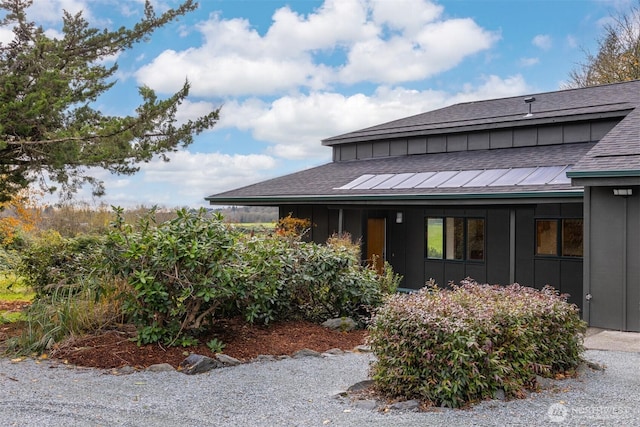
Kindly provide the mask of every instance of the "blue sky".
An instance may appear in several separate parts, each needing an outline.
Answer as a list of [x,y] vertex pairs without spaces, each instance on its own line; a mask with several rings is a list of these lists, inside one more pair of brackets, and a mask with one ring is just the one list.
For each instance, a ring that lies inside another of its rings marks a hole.
[[[149,42],[142,43],[114,59],[119,65],[117,85],[97,103],[108,114],[131,114],[138,102],[137,86],[147,85],[166,97],[188,79],[192,86],[190,100],[180,108],[179,117],[186,120],[222,105],[221,119],[213,129],[198,136],[193,145],[173,155],[169,163],[155,160],[143,165],[135,176],[113,176],[97,170],[95,174],[106,182],[107,195],[95,201],[82,192],[77,197],[92,204],[103,203],[124,206],[206,206],[206,196],[331,161],[331,149],[321,146],[321,139],[460,102],[559,90],[576,64],[584,59],[584,50],[596,51],[596,40],[611,16],[628,10],[632,0],[324,0],[201,0],[198,9],[155,33]],[[114,28],[134,23],[143,13],[143,0],[35,0],[29,16],[55,37],[60,26],[61,9],[82,13],[94,26]],[[153,0],[158,12],[179,3],[172,0]],[[6,29],[0,29],[0,42],[10,37]]]

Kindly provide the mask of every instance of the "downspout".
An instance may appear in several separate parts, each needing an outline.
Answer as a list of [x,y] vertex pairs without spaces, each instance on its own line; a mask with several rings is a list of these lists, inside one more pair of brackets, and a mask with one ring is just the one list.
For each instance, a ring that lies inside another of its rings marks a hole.
[[340,237],[343,233],[343,209],[341,208],[339,209],[338,222],[338,234]]

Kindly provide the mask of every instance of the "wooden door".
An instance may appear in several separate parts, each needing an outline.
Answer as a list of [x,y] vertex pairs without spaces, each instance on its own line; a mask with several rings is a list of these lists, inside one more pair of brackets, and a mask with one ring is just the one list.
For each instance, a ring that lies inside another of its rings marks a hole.
[[383,269],[386,256],[386,218],[369,218],[367,225],[367,261],[370,265],[374,263],[375,259],[376,270],[381,273]]

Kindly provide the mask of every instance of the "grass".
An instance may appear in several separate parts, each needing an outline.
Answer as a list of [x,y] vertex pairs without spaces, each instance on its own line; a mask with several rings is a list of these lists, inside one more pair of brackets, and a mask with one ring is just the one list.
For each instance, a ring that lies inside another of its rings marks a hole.
[[427,253],[429,258],[437,258],[441,259],[443,256],[443,222],[441,218],[429,218],[427,226]]
[[[0,302],[28,302],[33,301],[34,293],[31,289],[24,285],[19,277],[12,273],[0,273]],[[0,324],[9,323],[25,320],[26,318],[24,312],[12,312],[5,310],[0,310]]]
[[27,302],[32,300],[35,294],[31,289],[23,284],[20,277],[12,273],[0,273],[0,301],[22,301]]

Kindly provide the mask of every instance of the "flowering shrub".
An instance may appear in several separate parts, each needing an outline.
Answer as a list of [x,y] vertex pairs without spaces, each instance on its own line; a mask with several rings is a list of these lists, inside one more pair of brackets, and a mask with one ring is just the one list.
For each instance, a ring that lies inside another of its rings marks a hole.
[[525,388],[535,388],[537,375],[547,377],[576,368],[581,359],[583,335],[587,325],[580,319],[578,309],[550,287],[539,290],[518,285],[502,286],[481,285],[469,279],[447,290],[439,288],[433,283],[414,294],[393,296],[378,311],[370,329],[370,344],[378,359],[372,366],[372,376],[379,391],[390,397],[415,398],[437,405],[458,407],[466,403],[494,397],[501,388],[507,397],[518,397]]

